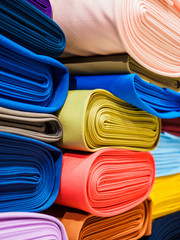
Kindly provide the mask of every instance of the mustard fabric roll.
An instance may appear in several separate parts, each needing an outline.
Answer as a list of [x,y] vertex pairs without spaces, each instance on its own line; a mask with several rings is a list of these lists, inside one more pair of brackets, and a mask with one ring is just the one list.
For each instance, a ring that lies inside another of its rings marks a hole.
[[152,219],[155,219],[172,213],[180,210],[180,172],[179,174],[156,178],[154,184],[152,191],[150,195],[151,198],[153,203],[152,206]]
[[100,89],[96,89],[94,90],[77,90],[69,91],[67,99],[62,109],[58,112],[58,116],[63,128],[63,138],[57,143],[60,147],[70,149],[77,150],[90,151],[92,152],[105,147],[114,147],[140,151],[149,151],[153,149],[157,146],[159,139],[161,126],[160,119],[116,97],[108,91]]

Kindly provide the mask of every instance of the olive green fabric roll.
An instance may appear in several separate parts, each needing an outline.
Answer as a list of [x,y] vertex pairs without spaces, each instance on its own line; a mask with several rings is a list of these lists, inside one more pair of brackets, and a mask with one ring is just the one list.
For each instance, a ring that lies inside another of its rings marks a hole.
[[116,97],[108,91],[100,89],[94,90],[73,90],[68,92],[68,96],[64,106],[58,113],[58,117],[63,127],[63,138],[57,143],[60,147],[70,149],[88,151],[92,152],[105,147],[114,147],[140,151],[149,151],[153,149],[157,146],[159,140],[161,127],[160,119]]

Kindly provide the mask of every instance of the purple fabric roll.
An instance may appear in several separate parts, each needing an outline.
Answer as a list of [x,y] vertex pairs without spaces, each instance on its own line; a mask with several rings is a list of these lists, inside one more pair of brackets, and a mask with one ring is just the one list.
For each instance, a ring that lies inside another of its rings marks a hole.
[[47,240],[52,239],[57,240],[68,240],[68,238],[65,229],[63,225],[59,220],[54,217],[47,215],[39,213],[16,212],[7,212],[5,213],[0,213],[0,239],[8,240],[13,239],[19,239],[23,240],[30,239],[36,239]]
[[27,0],[27,1],[36,7],[48,16],[51,17],[52,15],[52,10],[51,5],[49,1],[50,0]]

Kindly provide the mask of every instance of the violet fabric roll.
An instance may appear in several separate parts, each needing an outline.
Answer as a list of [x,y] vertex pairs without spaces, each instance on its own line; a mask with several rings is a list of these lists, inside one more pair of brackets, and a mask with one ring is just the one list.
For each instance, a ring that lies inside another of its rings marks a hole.
[[52,10],[51,5],[49,1],[50,0],[27,0],[27,1],[36,7],[48,16],[51,17],[52,15]]
[[63,225],[57,218],[47,215],[39,213],[35,213],[19,212],[13,213],[8,212],[6,213],[0,213],[0,239],[3,240],[21,240],[39,239],[44,240],[68,240],[68,238],[65,229]]

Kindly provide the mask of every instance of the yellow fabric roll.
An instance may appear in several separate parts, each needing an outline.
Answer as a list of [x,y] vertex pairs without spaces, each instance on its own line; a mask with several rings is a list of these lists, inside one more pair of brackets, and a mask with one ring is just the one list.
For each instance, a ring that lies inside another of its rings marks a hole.
[[58,117],[62,124],[63,130],[63,136],[62,140],[58,142],[59,147],[77,150],[91,151],[95,151],[101,148],[108,147],[115,147],[140,151],[149,151],[153,149],[157,146],[160,134],[160,119],[116,97],[108,91],[100,89],[94,90],[79,90],[69,91],[67,99],[63,107],[58,113]]
[[151,198],[153,203],[152,208],[152,219],[155,219],[172,213],[180,210],[180,174],[175,174],[177,175],[172,175],[163,177],[159,177],[155,179],[155,182],[152,191],[150,195]]

